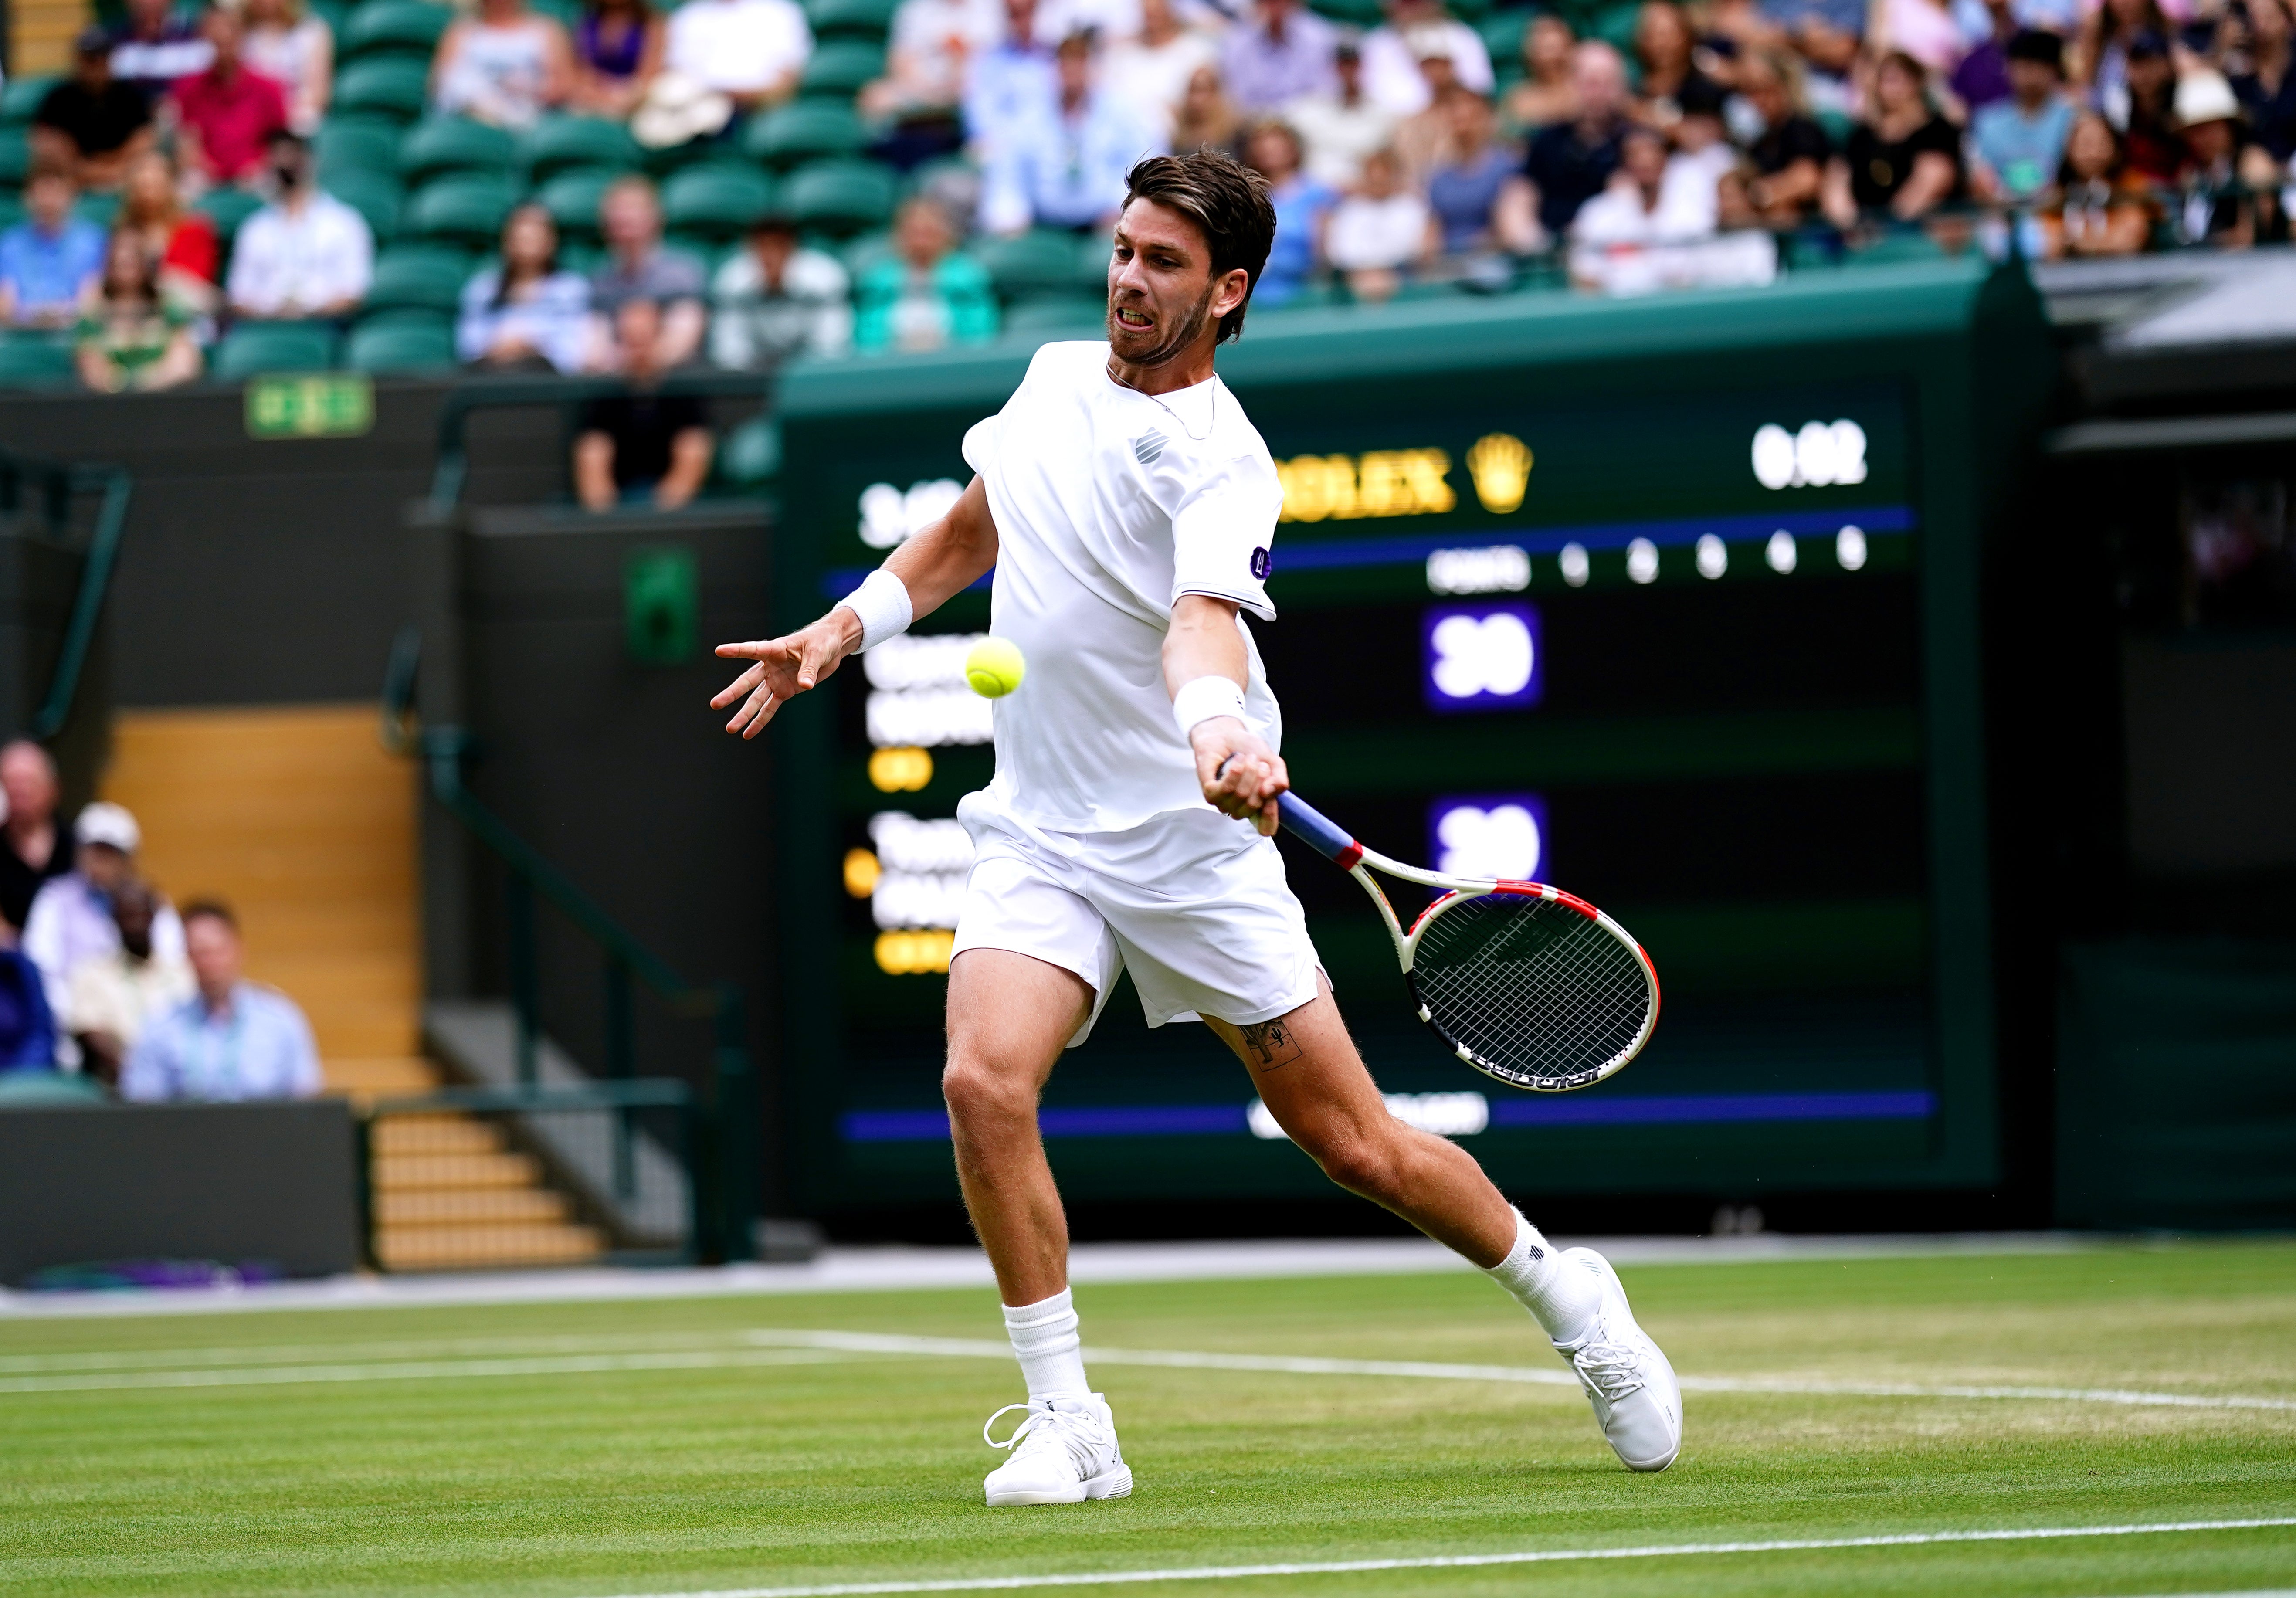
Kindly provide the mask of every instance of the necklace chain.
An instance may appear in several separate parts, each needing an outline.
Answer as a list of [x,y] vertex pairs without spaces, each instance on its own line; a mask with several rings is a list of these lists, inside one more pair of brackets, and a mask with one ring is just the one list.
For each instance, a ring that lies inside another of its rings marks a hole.
[[1119,372],[1112,355],[1105,368],[1112,381],[1143,397],[1147,398],[1167,412],[1191,441],[1201,443],[1210,440],[1216,421],[1215,409],[1218,381],[1216,374],[1208,380],[1207,430],[1201,436],[1194,433],[1177,412],[1157,395],[1147,393],[1130,382]]

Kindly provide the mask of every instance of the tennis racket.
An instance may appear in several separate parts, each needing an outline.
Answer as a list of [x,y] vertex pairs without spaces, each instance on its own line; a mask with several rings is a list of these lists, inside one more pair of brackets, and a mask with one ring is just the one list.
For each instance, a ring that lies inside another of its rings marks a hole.
[[[1639,945],[1611,917],[1572,894],[1537,882],[1453,877],[1407,865],[1368,849],[1297,796],[1287,792],[1277,800],[1282,826],[1349,873],[1372,898],[1393,942],[1420,1017],[1460,1060],[1499,1080],[1535,1091],[1566,1091],[1603,1080],[1634,1059],[1652,1035],[1660,1010],[1660,988],[1653,966]],[[1439,891],[1440,896],[1406,930],[1373,875],[1373,871]]]

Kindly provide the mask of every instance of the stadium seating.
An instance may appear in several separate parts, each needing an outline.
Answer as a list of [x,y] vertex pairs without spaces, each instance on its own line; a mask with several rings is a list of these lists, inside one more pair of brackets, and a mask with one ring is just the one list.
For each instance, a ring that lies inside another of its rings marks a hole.
[[458,308],[462,289],[472,271],[472,257],[461,250],[432,242],[398,244],[383,251],[376,260],[373,283],[365,302],[366,311],[413,310],[450,315]]
[[29,138],[22,128],[14,127],[0,127],[0,186],[13,188],[20,186],[29,171],[30,161]]
[[358,212],[366,222],[378,245],[396,236],[404,200],[403,191],[394,175],[355,168],[336,171],[324,177],[322,184],[327,193]]
[[636,170],[641,164],[642,151],[623,125],[602,119],[571,116],[545,118],[526,136],[520,153],[533,182],[542,184],[568,169],[581,168],[617,172]]
[[344,364],[352,369],[380,373],[436,371],[453,367],[456,364],[454,337],[449,326],[439,320],[401,312],[390,312],[365,320],[352,332],[345,349]]
[[895,182],[889,168],[859,159],[816,162],[795,172],[783,193],[783,206],[801,225],[840,238],[885,225],[890,218],[895,199]]
[[747,154],[772,168],[783,170],[816,160],[857,156],[868,142],[865,131],[851,106],[824,99],[798,101],[753,122],[743,142]]
[[489,249],[497,242],[504,221],[521,196],[507,176],[460,173],[436,179],[408,197],[401,219],[401,229],[410,236],[459,242],[478,249]]
[[0,125],[29,124],[48,91],[62,80],[60,74],[45,74],[12,78],[0,90]]
[[351,169],[396,175],[402,131],[397,123],[375,117],[332,115],[323,123],[313,142],[321,176],[334,170]]
[[398,147],[398,166],[403,179],[412,186],[440,175],[463,171],[504,176],[512,169],[518,152],[516,143],[507,132],[465,118],[436,115],[422,120],[406,134]]
[[428,96],[428,62],[390,54],[350,61],[336,76],[332,104],[337,111],[362,112],[410,123],[422,114]]
[[263,204],[259,197],[243,189],[223,187],[211,190],[198,201],[195,208],[211,219],[220,242],[227,253],[241,227]]
[[427,70],[437,45],[455,12],[450,7],[421,0],[368,0],[354,8],[340,37],[339,53],[347,64],[393,59],[411,61]]
[[808,21],[817,38],[824,40],[851,37],[882,45],[889,33],[899,0],[816,0],[808,9]]
[[688,168],[673,175],[662,189],[661,199],[665,226],[673,233],[719,242],[739,237],[770,205],[774,196],[772,182],[752,168],[713,163]]
[[556,222],[562,241],[594,244],[600,236],[599,208],[605,189],[622,174],[611,168],[580,168],[560,171],[540,188],[535,196]]
[[35,387],[66,383],[76,378],[76,368],[70,346],[62,340],[42,334],[16,332],[0,336],[0,383],[11,387]]
[[800,77],[800,94],[807,98],[827,98],[849,102],[865,86],[884,74],[886,53],[881,45],[860,39],[840,38],[824,41],[818,45]]
[[322,324],[294,323],[241,323],[217,345],[210,362],[210,374],[219,381],[236,381],[265,373],[324,370],[333,365],[337,340],[333,329]]
[[782,461],[781,434],[777,424],[769,415],[758,415],[729,431],[717,453],[716,471],[721,481],[734,488],[751,488],[769,482],[778,475]]

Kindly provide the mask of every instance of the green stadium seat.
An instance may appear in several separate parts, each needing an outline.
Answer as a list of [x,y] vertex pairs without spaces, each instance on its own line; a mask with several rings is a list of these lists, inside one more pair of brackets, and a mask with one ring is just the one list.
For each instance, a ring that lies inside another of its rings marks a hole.
[[1898,265],[1948,259],[1947,253],[1927,233],[1917,228],[1899,228],[1888,231],[1866,244],[1851,248],[1843,255],[1842,265],[1853,266]]
[[641,165],[642,151],[622,124],[598,118],[563,116],[545,119],[525,136],[521,153],[533,181],[539,184],[570,168],[596,168],[618,171],[635,170]]
[[503,224],[520,197],[517,188],[503,177],[456,173],[438,179],[409,196],[402,217],[403,228],[410,236],[460,242],[480,249],[497,242]]
[[743,142],[746,152],[771,168],[783,170],[813,160],[857,155],[868,143],[866,132],[850,104],[823,99],[798,101],[751,123]]
[[321,183],[326,192],[360,213],[379,244],[397,234],[404,193],[394,175],[353,168],[332,172],[324,176]]
[[364,303],[368,312],[414,310],[432,315],[454,313],[458,307],[463,289],[473,272],[472,258],[460,251],[430,243],[412,243],[394,246],[377,256],[373,280]]
[[1446,7],[1456,18],[1478,27],[1493,8],[1493,0],[1449,0]]
[[718,449],[714,464],[719,481],[735,488],[752,488],[775,479],[782,465],[782,444],[779,427],[771,415],[758,415],[739,425],[726,436]]
[[1329,20],[1361,29],[1375,28],[1385,20],[1380,0],[1316,0],[1312,9]]
[[261,198],[236,186],[211,189],[193,208],[209,217],[224,246],[227,250],[241,227],[263,204]]
[[693,233],[673,232],[665,232],[663,242],[666,253],[683,256],[693,261],[701,272],[705,283],[713,282],[717,272],[727,259],[741,248],[738,241]]
[[410,123],[422,112],[428,95],[428,62],[400,57],[381,57],[349,62],[336,76],[332,103],[339,111],[368,113]]
[[852,37],[882,44],[889,33],[899,0],[815,0],[807,8],[809,25],[817,37],[824,39]]
[[514,165],[518,146],[510,133],[466,118],[435,116],[425,119],[405,135],[398,150],[398,168],[406,183],[417,187],[430,178],[448,172],[469,171],[505,176]]
[[397,121],[372,116],[329,116],[319,128],[314,142],[316,162],[323,176],[337,169],[357,169],[397,176],[403,130]]
[[77,374],[72,348],[67,340],[39,334],[15,333],[0,336],[0,388],[54,387],[75,381]]
[[1474,24],[1495,66],[1504,72],[1508,63],[1515,63],[1519,73],[1522,42],[1533,12],[1520,8],[1494,12]]
[[771,180],[751,168],[718,164],[689,167],[673,175],[662,189],[661,201],[666,229],[716,241],[736,239],[773,204],[774,188]]
[[801,225],[840,236],[884,226],[892,216],[896,184],[891,172],[882,166],[865,160],[847,160],[816,163],[797,170],[783,187],[781,204]]
[[988,272],[999,297],[1009,303],[1035,295],[1069,291],[1077,286],[1078,249],[1074,234],[1039,228],[1011,237],[981,240],[974,251]]
[[0,87],[0,125],[24,125],[31,121],[49,90],[63,80],[60,74],[39,74],[13,78]]
[[611,169],[592,168],[562,170],[545,183],[533,197],[552,215],[562,239],[594,243],[600,237],[600,208],[604,191],[623,174]]
[[578,26],[582,19],[584,8],[578,0],[529,0],[529,9],[538,14],[547,16],[558,21],[571,34]]
[[1621,0],[1619,4],[1604,4],[1593,14],[1587,26],[1579,30],[1583,37],[1600,39],[1611,45],[1632,61],[1634,35],[1641,13],[1641,0]]
[[443,34],[456,14],[449,5],[429,4],[427,0],[368,0],[354,8],[339,37],[338,53],[346,63],[393,58],[414,61],[427,68]]
[[333,330],[325,324],[297,323],[243,323],[233,328],[217,346],[210,361],[210,375],[220,381],[240,381],[259,373],[326,370],[333,364],[337,340]]
[[1105,298],[1096,299],[1072,293],[1058,293],[1029,297],[1008,307],[1001,322],[1004,332],[1041,333],[1061,331],[1087,331],[1104,326],[1107,310]]
[[819,43],[805,68],[800,82],[800,92],[803,96],[849,100],[863,87],[884,74],[886,53],[880,45],[859,39],[831,39]]
[[29,172],[30,162],[29,137],[23,128],[12,127],[0,127],[0,188],[13,189],[20,188]]
[[452,331],[443,324],[389,321],[372,324],[363,323],[351,332],[345,352],[344,365],[351,369],[377,373],[430,372],[451,368],[457,364]]
[[24,209],[20,195],[12,192],[0,192],[0,232],[14,225],[23,218]]
[[119,209],[120,197],[117,192],[105,193],[96,192],[79,193],[72,208],[75,216],[109,231]]

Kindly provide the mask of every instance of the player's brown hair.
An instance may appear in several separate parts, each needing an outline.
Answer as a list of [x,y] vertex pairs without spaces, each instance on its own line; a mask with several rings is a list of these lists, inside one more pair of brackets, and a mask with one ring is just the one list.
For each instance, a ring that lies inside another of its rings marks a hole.
[[1241,335],[1251,292],[1264,272],[1276,225],[1266,178],[1220,151],[1203,148],[1184,155],[1148,157],[1128,172],[1126,204],[1144,198],[1187,216],[1206,239],[1213,279],[1240,267],[1249,275],[1244,300],[1221,318],[1218,342],[1232,341]]

